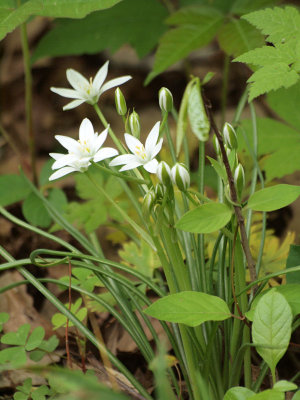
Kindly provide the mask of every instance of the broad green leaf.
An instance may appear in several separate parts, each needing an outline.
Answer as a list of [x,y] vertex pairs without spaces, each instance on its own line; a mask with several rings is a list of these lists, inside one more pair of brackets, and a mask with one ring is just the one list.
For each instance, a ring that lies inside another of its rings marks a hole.
[[272,388],[282,392],[292,391],[297,389],[298,388],[297,385],[291,382],[284,380],[279,380],[281,381],[277,381]]
[[97,200],[91,200],[84,203],[79,203],[73,202],[68,204],[66,214],[66,218],[71,222],[76,224],[79,228],[83,227],[87,233],[90,233],[97,229],[100,225],[105,223],[107,220],[107,208],[102,199]]
[[[300,245],[296,245],[292,244],[291,246],[290,244],[290,249],[286,263],[286,268],[291,268],[300,265]],[[289,274],[287,274],[286,279],[287,283],[290,284],[296,284],[296,283],[300,284],[300,271],[298,272],[293,272]]]
[[9,314],[5,313],[6,312],[1,312],[0,315],[0,333],[3,329],[3,325],[9,320]]
[[[81,199],[93,199],[98,196],[99,196],[97,192],[95,191],[95,187],[93,183],[91,181],[86,174],[76,174],[75,177],[76,187],[76,191],[78,195]],[[103,174],[100,170],[93,166],[92,165],[89,169],[89,173],[92,175],[93,179],[97,181],[98,184],[102,186],[104,182]]]
[[255,48],[263,45],[264,41],[262,36],[259,31],[252,26],[246,21],[239,19],[231,19],[229,22],[222,26],[217,35],[218,41],[221,48],[228,55],[236,57]]
[[264,8],[270,6],[274,6],[277,2],[278,4],[280,0],[235,0],[234,3],[231,8],[231,13],[239,15],[243,15],[257,10],[261,8]]
[[146,314],[161,320],[177,323],[182,323],[192,327],[197,326],[206,321],[222,321],[231,317],[230,311],[227,305],[223,299],[205,293],[192,291],[186,291],[163,297],[150,306],[144,311]]
[[37,348],[41,344],[43,339],[45,335],[45,331],[44,328],[39,326],[35,328],[29,337],[25,346],[26,351],[31,351]]
[[254,74],[249,78],[247,82],[253,83],[250,87],[249,94],[249,101],[250,101],[259,96],[272,90],[276,90],[282,87],[288,88],[293,85],[298,81],[299,77],[296,71],[290,68],[286,63],[281,62],[277,62],[272,65],[267,65],[254,72]]
[[210,122],[206,113],[202,97],[201,92],[200,80],[198,78],[195,82],[190,91],[188,99],[188,106],[187,110],[191,128],[192,131],[200,141],[207,141],[209,137],[210,126]]
[[1,343],[11,345],[15,345],[20,346],[25,345],[30,329],[30,324],[26,324],[22,325],[18,328],[17,332],[11,332],[4,334],[1,338]]
[[[181,25],[177,28],[169,30],[161,39],[155,56],[153,71],[148,76],[145,83],[148,83],[156,76],[178,61],[188,56],[190,52],[206,45],[212,40],[221,24],[223,23],[223,15],[216,15],[214,11],[210,16],[206,14],[201,15],[201,9],[198,15],[198,22],[193,24],[187,24]],[[194,8],[191,11],[191,19],[194,20]],[[172,15],[173,20],[177,15]]]
[[66,208],[68,203],[67,198],[64,191],[60,189],[56,188],[53,188],[49,190],[48,200],[56,209],[56,210],[62,213],[64,212]]
[[223,400],[246,400],[248,399],[255,394],[253,391],[244,387],[242,387],[236,386],[238,387],[233,387],[231,388],[226,392]]
[[29,395],[26,394],[21,392],[16,392],[13,397],[14,400],[27,400],[29,396]]
[[287,6],[283,8],[276,7],[264,9],[264,10],[255,11],[242,17],[253,25],[260,29],[264,35],[268,35],[266,40],[275,44],[282,43],[283,38],[286,43],[289,40],[294,39],[295,35],[300,32],[300,15],[296,7]]
[[21,176],[12,174],[7,174],[9,175],[4,175],[0,176],[0,205],[4,207],[5,206],[15,203],[26,198],[30,192],[30,189],[27,183]]
[[210,233],[222,228],[228,223],[231,218],[232,214],[232,210],[224,204],[211,202],[211,203],[204,204],[184,214],[176,224],[177,228],[188,232],[199,233]]
[[7,363],[8,363],[17,368],[18,367],[25,365],[27,360],[25,350],[23,346],[18,346],[16,347],[9,347],[5,349],[0,351],[0,365]]
[[298,390],[293,397],[292,400],[300,400],[300,390]]
[[98,53],[103,50],[109,49],[113,52],[117,51],[123,44],[129,43],[136,51],[139,57],[142,58],[154,48],[160,36],[166,31],[166,27],[163,22],[167,15],[166,9],[156,0],[124,0],[110,9],[99,12],[92,13],[82,20],[70,21],[66,20],[62,21],[57,21],[53,29],[44,36],[38,44],[33,56],[33,61],[46,56],[54,56],[82,54],[91,54]]
[[271,369],[273,378],[275,375],[275,369],[278,362],[287,350],[289,344],[291,333],[292,313],[291,308],[284,296],[275,290],[272,290],[260,299],[255,309],[252,327],[252,339],[257,351]]
[[56,335],[52,335],[48,340],[43,340],[41,344],[39,345],[39,349],[40,349],[46,352],[50,353],[54,351],[57,347],[59,345],[59,341]]
[[41,199],[37,197],[34,193],[30,193],[28,197],[25,200],[22,205],[22,210],[23,214],[26,219],[30,224],[44,228],[50,227],[51,222],[51,218],[43,203]]
[[250,398],[253,400],[284,400],[285,397],[283,393],[280,392],[273,389],[269,389],[254,395]]
[[268,188],[262,189],[258,191],[251,195],[248,201],[247,207],[256,211],[273,211],[285,207],[293,202],[299,197],[300,193],[300,186],[291,185],[285,184],[280,184]]
[[29,395],[31,391],[32,385],[32,379],[30,378],[26,378],[23,384],[24,385],[17,386],[16,389],[24,393]]
[[289,124],[290,124],[300,131],[300,115],[299,111],[300,103],[300,81],[298,83],[287,89],[283,88],[276,91],[272,92],[267,95],[267,99],[268,103],[275,112]]
[[[82,298],[78,298],[75,302],[75,303],[71,305],[70,311],[81,321],[86,317],[87,313],[87,308],[85,307],[80,308],[80,307],[82,303]],[[54,314],[51,320],[52,323],[54,327],[53,329],[57,329],[61,327],[66,325],[67,321],[68,320],[66,316],[60,313],[55,313],[57,314]],[[70,321],[69,320],[69,325],[71,328],[74,324]],[[68,303],[64,305],[69,309],[69,305]]]
[[32,398],[32,400],[46,400],[46,395],[50,394],[50,390],[46,385],[42,385],[40,386],[32,392],[31,396]]
[[38,362],[42,360],[46,353],[44,351],[40,350],[34,350],[30,352],[29,355],[30,360],[35,361],[33,362]]

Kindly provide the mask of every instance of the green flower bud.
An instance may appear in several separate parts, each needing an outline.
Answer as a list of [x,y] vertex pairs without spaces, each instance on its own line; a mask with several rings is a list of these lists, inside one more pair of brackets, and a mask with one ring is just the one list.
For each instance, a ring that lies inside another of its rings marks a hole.
[[145,215],[149,215],[154,205],[156,200],[156,196],[153,190],[151,188],[145,195],[143,199],[142,208],[143,211]]
[[165,184],[164,185],[168,186],[171,184],[171,180],[170,173],[171,175],[171,170],[168,164],[164,161],[163,161],[159,163],[156,172],[157,176],[161,183]]
[[237,194],[240,202],[242,196],[242,192],[244,188],[245,184],[245,175],[244,170],[241,164],[239,163],[235,170],[234,175],[234,181],[237,192]]
[[217,155],[217,156],[221,157],[221,152],[219,143],[217,138],[215,134],[213,137],[213,146],[215,151]]
[[126,115],[127,109],[126,101],[123,94],[119,88],[118,87],[115,91],[115,102],[117,113],[122,116]]
[[164,196],[166,192],[166,187],[161,183],[160,183],[156,185],[155,190],[156,200],[162,199]]
[[170,112],[173,108],[173,98],[172,94],[168,88],[162,87],[159,91],[159,104],[162,111],[166,112]]
[[182,191],[186,191],[190,185],[190,176],[188,171],[184,164],[178,163],[172,167],[171,172],[171,177],[174,184]]
[[225,142],[230,149],[237,149],[238,145],[236,133],[234,129],[230,124],[226,122],[224,125],[223,130],[223,135]]
[[139,139],[140,137],[140,124],[139,115],[134,111],[130,114],[129,119],[129,128],[132,135]]

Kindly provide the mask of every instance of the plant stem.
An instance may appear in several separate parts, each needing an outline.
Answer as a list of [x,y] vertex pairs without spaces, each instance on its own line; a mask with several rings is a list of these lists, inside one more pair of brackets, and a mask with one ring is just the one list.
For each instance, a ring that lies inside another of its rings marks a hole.
[[100,164],[93,162],[92,161],[92,165],[93,165],[104,172],[105,172],[109,174],[123,179],[137,183],[142,184],[151,185],[149,184],[152,182],[141,179],[136,178],[132,176],[126,175],[128,174],[120,173],[118,172],[100,165]]
[[226,53],[224,57],[223,72],[222,90],[221,95],[221,124],[222,128],[225,122],[225,115],[227,103],[228,89],[229,72],[230,66],[230,58]]
[[[24,62],[25,84],[25,112],[26,116],[27,136],[28,143],[30,155],[32,174],[33,181],[36,186],[38,185],[38,181],[36,165],[36,152],[35,139],[33,131],[32,108],[32,77],[30,61],[30,57],[28,39],[27,34],[26,23],[22,23],[20,27],[21,31],[21,37],[23,57]],[[18,6],[22,5],[21,4],[20,0],[18,0]]]
[[[234,203],[238,204],[238,198],[234,183],[234,179],[229,163],[222,136],[219,131],[214,120],[211,110],[211,106],[206,106],[208,115],[209,115],[212,127],[215,133],[218,140],[222,156],[223,161],[226,171],[228,179],[230,191],[231,199]],[[251,281],[255,281],[257,279],[255,266],[249,245],[246,231],[245,226],[244,218],[242,214],[241,207],[237,205],[233,205],[235,213],[239,227],[241,236],[241,241],[243,249],[247,262],[248,267],[250,273]]]

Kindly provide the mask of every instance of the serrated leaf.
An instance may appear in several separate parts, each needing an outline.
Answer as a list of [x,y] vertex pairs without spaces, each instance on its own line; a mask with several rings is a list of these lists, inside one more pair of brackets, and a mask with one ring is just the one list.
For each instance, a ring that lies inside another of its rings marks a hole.
[[153,71],[148,76],[146,80],[146,84],[150,82],[153,78],[165,70],[173,64],[189,55],[190,52],[206,45],[212,40],[223,21],[223,15],[218,16],[214,15],[209,17],[207,15],[203,15],[202,22],[194,25],[191,24],[181,25],[178,28],[169,30],[161,39],[155,56]]
[[233,387],[231,388],[226,392],[223,400],[246,400],[248,399],[255,394],[253,391],[244,387],[240,387],[236,386],[238,387]]
[[249,101],[251,101],[255,98],[262,94],[266,93],[272,90],[276,90],[282,87],[288,88],[293,85],[298,81],[299,77],[296,71],[292,70],[288,65],[282,62],[277,62],[272,65],[265,66],[254,72],[254,74],[249,78],[247,82],[253,83],[250,87],[249,94]]
[[281,381],[277,381],[272,388],[282,392],[292,391],[297,389],[298,387],[297,385],[291,382],[284,380],[279,380]]
[[4,334],[1,338],[1,343],[11,345],[21,345],[19,346],[25,345],[30,329],[30,324],[23,324],[25,325],[21,325],[18,329],[17,332],[11,332]]
[[263,35],[267,35],[267,41],[275,44],[280,43],[286,42],[294,38],[300,30],[300,15],[297,9],[291,6],[287,6],[283,8],[276,7],[264,9],[264,10],[255,11],[242,17],[262,31]]
[[85,19],[76,21],[57,21],[55,27],[41,39],[37,46],[33,56],[33,61],[46,56],[51,56],[83,54],[91,54],[98,53],[103,50],[108,49],[114,52],[120,48],[124,44],[129,43],[136,51],[139,57],[142,58],[154,48],[160,36],[165,32],[166,28],[163,22],[167,14],[166,9],[157,0],[126,0],[107,10],[90,14]]
[[287,44],[275,46],[263,46],[249,51],[241,55],[234,60],[236,62],[241,62],[261,66],[273,65],[275,63],[283,63],[287,65],[291,64],[296,61],[295,47],[288,43]]
[[296,200],[300,195],[300,186],[290,185],[284,184],[280,184],[271,187],[262,189],[258,191],[251,195],[248,201],[247,207],[255,211],[273,211],[284,207],[290,204]]
[[26,351],[31,351],[38,347],[42,342],[43,339],[45,335],[45,331],[44,328],[40,326],[35,328],[29,337],[25,346]]
[[83,203],[77,203],[73,202],[68,204],[66,212],[66,217],[69,221],[73,223],[75,222],[79,228],[84,227],[87,233],[90,233],[97,229],[99,226],[107,221],[107,209],[105,204],[101,202],[101,199],[97,200],[93,200]]
[[263,45],[264,41],[262,36],[259,31],[252,26],[246,21],[239,19],[231,19],[227,24],[223,25],[219,31],[217,36],[219,44],[222,50],[228,55],[236,57],[255,48]]
[[257,351],[268,365],[270,368],[273,376],[275,376],[275,369],[278,362],[287,350],[289,343],[291,334],[292,312],[288,303],[283,295],[274,290],[272,290],[260,299],[255,309],[252,327],[252,338]]
[[26,181],[21,176],[12,174],[7,174],[9,175],[4,175],[0,176],[0,205],[4,207],[24,199],[29,195],[30,189]]
[[197,326],[206,321],[222,321],[231,317],[230,311],[225,301],[218,297],[210,295],[205,293],[192,291],[186,291],[163,297],[150,306],[143,312],[157,319],[177,323],[182,323],[192,327]]
[[[286,268],[291,268],[300,265],[300,245],[296,245],[292,244],[290,245],[290,249],[286,263]],[[287,283],[290,284],[296,284],[296,283],[300,284],[300,271],[298,272],[294,272],[287,274],[286,279]]]
[[188,212],[182,216],[176,224],[176,228],[189,232],[198,233],[210,233],[222,228],[228,223],[231,218],[232,214],[232,210],[224,204],[220,203],[215,203],[211,202],[211,203],[204,204]]

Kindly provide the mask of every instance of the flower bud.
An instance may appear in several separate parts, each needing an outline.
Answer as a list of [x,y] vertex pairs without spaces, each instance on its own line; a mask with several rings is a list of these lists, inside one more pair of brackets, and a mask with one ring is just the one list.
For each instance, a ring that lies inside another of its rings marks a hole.
[[162,199],[164,196],[166,192],[166,187],[161,183],[160,183],[155,186],[155,190],[156,200]]
[[162,111],[166,112],[170,112],[173,108],[173,98],[172,94],[168,88],[162,87],[159,91],[159,105]]
[[122,116],[126,115],[127,109],[126,101],[122,92],[118,87],[115,91],[115,102],[117,113]]
[[171,170],[169,166],[165,161],[161,161],[158,165],[156,172],[157,176],[161,183],[162,183],[167,186],[168,186],[171,184],[171,180],[170,173],[171,175]]
[[172,167],[171,172],[171,177],[174,184],[182,191],[186,191],[190,185],[190,177],[189,173],[187,169],[183,164],[179,163],[177,163]]
[[143,211],[146,215],[150,213],[154,205],[156,200],[156,196],[153,190],[151,188],[145,195],[143,199],[142,208]]
[[134,111],[130,114],[129,119],[129,125],[130,131],[132,135],[139,139],[140,135],[140,124],[139,115]]
[[217,138],[215,134],[213,137],[213,146],[215,151],[217,155],[218,156],[220,157],[221,156],[221,152],[219,143]]
[[235,170],[234,175],[234,181],[237,192],[237,193],[239,200],[241,200],[242,192],[244,188],[245,184],[245,175],[244,170],[241,164],[239,163]]
[[223,135],[225,142],[230,149],[237,149],[238,145],[236,133],[234,129],[230,124],[226,122],[224,125],[223,130]]

